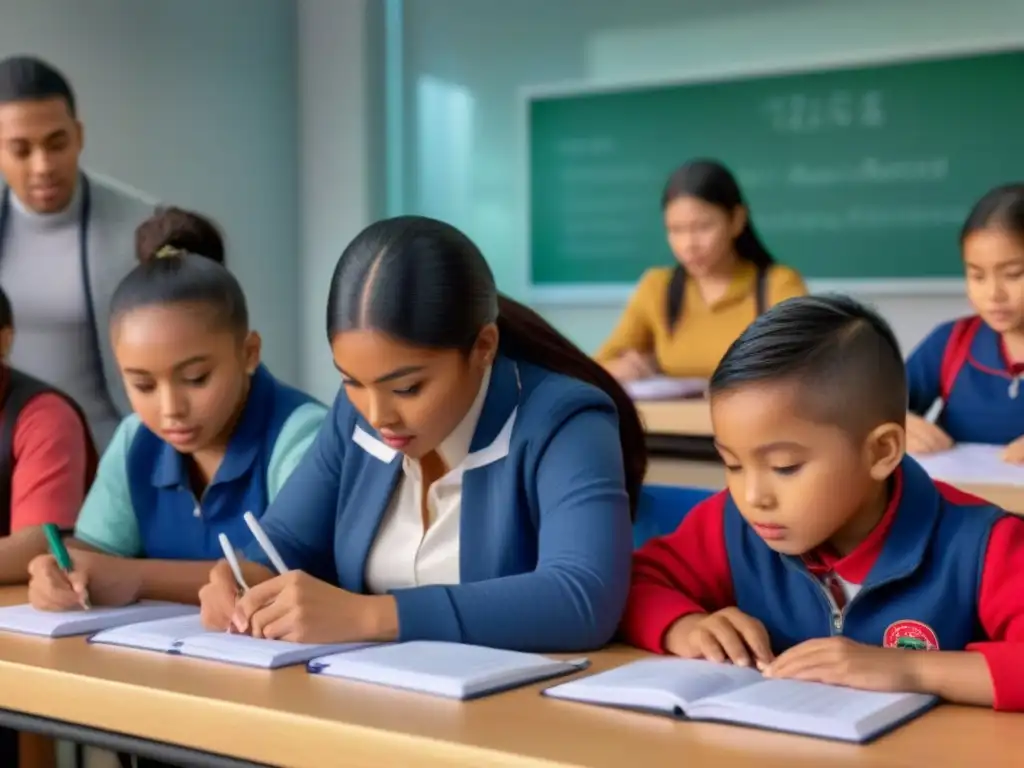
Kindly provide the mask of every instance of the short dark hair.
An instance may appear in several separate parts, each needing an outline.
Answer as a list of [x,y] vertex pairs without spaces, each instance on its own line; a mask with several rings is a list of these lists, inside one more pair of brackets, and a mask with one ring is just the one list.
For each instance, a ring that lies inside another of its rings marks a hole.
[[0,330],[13,327],[14,323],[12,307],[8,297],[0,286]]
[[461,231],[446,223],[422,216],[401,216],[372,223],[354,238],[340,257],[330,282],[326,321],[328,339],[350,329],[375,329],[411,345],[428,348],[470,351],[482,328],[496,322],[503,354],[585,382],[605,391],[617,408],[628,495],[634,512],[646,471],[646,439],[635,405],[614,378],[533,310],[498,293],[492,271],[475,243]]
[[60,71],[41,59],[30,56],[13,56],[0,61],[0,104],[24,101],[39,101],[54,98],[59,98],[65,101],[72,116],[76,116],[76,101],[74,93],[68,81]]
[[714,372],[709,387],[711,397],[751,384],[790,381],[796,382],[807,395],[804,399],[816,420],[838,424],[860,437],[884,422],[905,423],[908,396],[905,366],[898,342],[891,328],[879,314],[853,299],[843,295],[811,295],[785,300],[758,317],[730,347]]
[[248,331],[249,321],[246,300],[239,282],[224,265],[225,248],[222,236],[213,222],[200,214],[169,206],[159,210],[136,229],[136,255],[140,262],[117,286],[111,301],[111,321],[131,310],[144,306],[184,303],[197,303],[207,305],[215,311],[218,321],[243,334]]

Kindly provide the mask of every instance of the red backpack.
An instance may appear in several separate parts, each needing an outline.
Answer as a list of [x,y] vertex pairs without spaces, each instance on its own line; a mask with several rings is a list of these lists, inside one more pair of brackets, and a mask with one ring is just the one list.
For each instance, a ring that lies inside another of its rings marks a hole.
[[981,316],[972,316],[959,319],[955,322],[943,353],[939,376],[939,393],[943,403],[947,402],[955,381],[958,375],[970,356],[970,350],[975,337],[982,324]]

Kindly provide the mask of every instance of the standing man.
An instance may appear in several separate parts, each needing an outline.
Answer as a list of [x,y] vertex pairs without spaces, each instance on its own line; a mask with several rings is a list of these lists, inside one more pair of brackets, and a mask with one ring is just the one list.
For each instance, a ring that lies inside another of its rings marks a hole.
[[116,285],[136,265],[134,241],[136,227],[153,213],[154,203],[131,196],[86,176],[78,165],[85,137],[71,86],[60,72],[38,58],[19,56],[0,61],[0,172],[5,183],[0,200],[0,282],[10,299],[18,322],[18,339],[10,355],[10,365],[63,391],[80,405],[101,452],[120,420],[130,410],[110,344],[108,329],[110,300]]

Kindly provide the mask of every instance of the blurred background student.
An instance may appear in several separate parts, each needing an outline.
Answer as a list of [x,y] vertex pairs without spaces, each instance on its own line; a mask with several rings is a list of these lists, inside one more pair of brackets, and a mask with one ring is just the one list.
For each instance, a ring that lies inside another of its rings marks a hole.
[[694,160],[677,169],[669,178],[661,199],[668,243],[678,265],[649,269],[643,276],[612,334],[595,356],[615,377],[624,382],[658,376],[708,378],[730,344],[759,313],[787,298],[806,294],[806,288],[798,272],[777,264],[756,233],[736,179],[727,168],[714,160]]
[[[1016,183],[996,187],[981,198],[970,212],[961,232],[961,246],[965,268],[967,296],[977,314],[940,324],[908,358],[909,412],[907,420],[908,450],[920,454],[945,450],[960,442],[1006,446],[1003,458],[1010,463],[1024,464],[1024,399],[1019,390],[1024,370],[1024,184]],[[924,418],[937,399],[941,400],[941,410],[933,420]]]

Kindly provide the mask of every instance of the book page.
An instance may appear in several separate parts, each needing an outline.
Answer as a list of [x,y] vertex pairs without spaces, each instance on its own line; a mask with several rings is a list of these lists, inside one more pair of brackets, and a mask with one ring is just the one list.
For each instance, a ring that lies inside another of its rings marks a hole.
[[968,483],[994,485],[1024,486],[1024,467],[1007,463],[1002,458],[1003,446],[961,443],[949,450],[934,454],[912,456],[933,479],[955,483]]
[[706,699],[693,707],[693,716],[728,720],[781,730],[852,740],[857,740],[930,704],[934,697],[918,694],[877,692],[796,680],[766,680],[759,684],[738,689]]
[[0,608],[0,630],[4,630],[47,637],[60,637],[90,633],[109,628],[161,618],[198,613],[198,607],[151,601],[143,601],[126,607],[98,607],[62,612],[40,611],[27,604]]
[[306,662],[318,656],[363,648],[370,643],[324,644],[309,644],[258,638],[252,636],[222,632],[207,632],[186,638],[177,645],[177,652],[185,656],[267,668]]
[[91,638],[92,643],[128,646],[146,649],[168,651],[172,649],[176,643],[187,637],[205,632],[200,616],[195,614],[166,619],[134,623],[101,631]]
[[764,679],[757,670],[721,663],[673,658],[664,658],[633,662],[602,673],[577,679],[547,690],[547,695],[597,703],[671,711],[675,709],[686,710],[693,703],[702,699],[760,683]]

